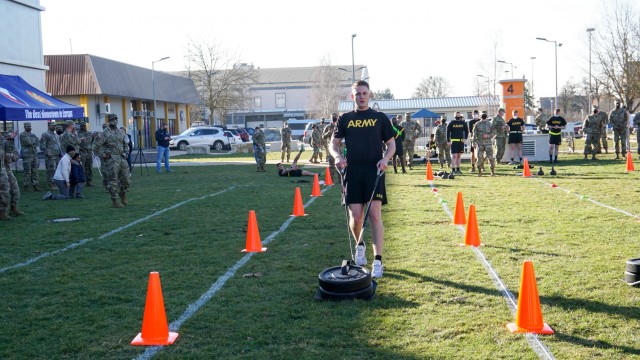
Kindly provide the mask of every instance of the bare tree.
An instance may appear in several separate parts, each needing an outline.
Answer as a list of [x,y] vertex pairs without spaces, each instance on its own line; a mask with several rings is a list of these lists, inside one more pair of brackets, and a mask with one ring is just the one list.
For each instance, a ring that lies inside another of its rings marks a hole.
[[247,109],[251,96],[250,85],[258,80],[258,71],[250,64],[242,63],[239,58],[221,50],[216,45],[209,43],[198,43],[192,42],[188,45],[189,71],[189,76],[199,88],[202,94],[204,105],[209,111],[209,123],[213,125],[216,114],[223,126],[226,122],[226,117],[230,110],[241,109]]
[[635,112],[640,104],[640,58],[640,15],[630,1],[618,1],[610,3],[612,5],[606,8],[602,31],[597,31],[597,35],[594,39],[594,53],[597,60],[597,68],[606,86],[610,86],[612,94],[626,104],[630,112]]
[[339,101],[346,96],[346,90],[341,86],[339,74],[337,68],[331,65],[330,58],[326,57],[321,60],[321,65],[312,76],[313,88],[311,95],[310,107],[309,112],[312,118],[328,117],[332,112],[337,112]]
[[414,95],[415,98],[429,98],[446,97],[450,91],[450,87],[449,83],[445,78],[437,76],[430,76],[427,78],[423,78],[422,80],[416,89]]

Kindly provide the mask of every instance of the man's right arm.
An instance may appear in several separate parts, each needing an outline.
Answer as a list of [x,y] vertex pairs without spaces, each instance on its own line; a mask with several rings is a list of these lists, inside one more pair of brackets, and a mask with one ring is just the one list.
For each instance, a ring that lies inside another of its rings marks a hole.
[[343,158],[341,153],[340,152],[340,147],[342,140],[342,138],[336,138],[335,135],[332,139],[331,144],[329,150],[331,154],[334,158],[335,159],[336,167],[339,169],[343,169],[346,163],[345,159]]

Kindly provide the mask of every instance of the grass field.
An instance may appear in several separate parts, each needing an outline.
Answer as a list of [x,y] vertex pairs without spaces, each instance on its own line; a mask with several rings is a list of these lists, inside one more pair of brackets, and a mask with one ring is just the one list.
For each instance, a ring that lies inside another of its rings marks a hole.
[[[418,166],[408,175],[387,173],[388,205],[382,208],[385,225],[385,272],[371,301],[314,302],[318,272],[338,264],[349,256],[347,229],[338,187],[328,187],[321,197],[310,202],[311,183],[292,183],[290,179],[277,177],[271,164],[267,173],[257,173],[252,165],[173,166],[174,173],[143,175],[134,170],[129,207],[113,210],[102,187],[88,188],[84,200],[42,201],[39,193],[23,193],[20,207],[27,215],[10,222],[1,222],[0,261],[0,359],[170,359],[538,359],[525,335],[510,335],[504,324],[515,321],[507,300],[471,247],[459,247],[464,235],[460,227],[450,225],[457,192],[462,192],[466,206],[476,206],[483,255],[517,300],[522,262],[530,258],[534,264],[544,319],[557,333],[536,338],[558,359],[640,359],[639,310],[640,290],[622,282],[626,259],[638,257],[639,201],[638,172],[625,173],[625,161],[614,161],[611,154],[596,162],[582,160],[582,155],[561,154],[557,176],[522,178],[512,166],[500,165],[496,177],[457,176],[455,180],[436,180],[437,197],[425,178],[425,166]],[[141,329],[149,272],[159,271],[168,321],[182,320],[175,345],[159,348],[134,347],[129,344]],[[255,210],[262,240],[269,239],[268,251],[243,257],[248,211]],[[307,217],[290,220],[295,186],[301,187]],[[204,159],[208,161],[251,160],[238,155]],[[50,220],[78,216],[76,222],[54,222]],[[244,259],[245,263],[231,276],[229,269]],[[242,276],[260,272],[262,276]]]

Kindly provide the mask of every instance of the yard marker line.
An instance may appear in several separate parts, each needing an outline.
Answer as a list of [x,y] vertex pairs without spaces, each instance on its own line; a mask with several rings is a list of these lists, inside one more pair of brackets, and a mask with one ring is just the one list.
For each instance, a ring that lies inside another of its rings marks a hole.
[[[192,198],[179,203],[175,204],[170,207],[157,211],[143,218],[134,221],[128,224],[113,230],[98,237],[97,239],[103,239],[126,229],[157,216],[167,211],[171,210],[193,201],[207,199],[205,198],[216,196],[222,194],[235,188],[235,186],[228,187],[229,188],[197,198]],[[83,245],[91,241],[95,240],[95,238],[90,238],[88,239],[84,239],[69,245],[63,248],[48,252],[43,253],[36,257],[28,260],[24,262],[8,266],[0,269],[0,274],[1,274],[9,270],[20,268],[30,265],[42,259]]]
[[[248,253],[228,269],[225,274],[219,277],[206,292],[202,294],[198,300],[188,305],[186,309],[178,319],[169,324],[169,331],[174,332],[178,332],[183,323],[190,319],[198,310],[213,298],[213,297],[238,270],[250,260],[254,253]],[[262,243],[264,245],[268,244],[279,234],[286,230],[291,223],[297,217],[288,217],[288,219],[283,223],[279,229],[269,235]],[[140,354],[137,358],[139,360],[147,360],[151,358],[164,348],[164,346],[152,346],[147,348],[144,353]],[[303,206],[306,208],[315,201],[318,197],[313,197]],[[323,193],[334,186],[328,186],[320,193]]]
[[[607,204],[602,203],[592,199],[588,197],[588,198],[584,199],[587,200],[597,205],[614,211],[619,212],[628,216],[632,217],[636,219],[640,219],[640,216],[631,213],[621,209],[616,208]],[[580,198],[587,195],[580,194],[571,190],[562,188],[556,185],[556,189],[562,190],[568,194],[572,194],[579,198]],[[533,179],[547,185],[551,186],[553,184],[550,184],[538,179]]]
[[[471,247],[480,261],[488,272],[498,290],[502,293],[506,300],[507,305],[514,316],[517,311],[517,302],[513,294],[509,291],[504,283],[481,250],[477,247]],[[544,345],[536,334],[530,333],[525,333],[525,337],[533,351],[537,354],[539,358],[544,359],[553,360],[555,358],[549,349]],[[441,205],[446,214],[453,220],[454,216],[444,201]],[[461,225],[457,225],[458,228],[462,233],[464,237],[465,228]],[[433,189],[435,187],[432,182],[430,185]]]

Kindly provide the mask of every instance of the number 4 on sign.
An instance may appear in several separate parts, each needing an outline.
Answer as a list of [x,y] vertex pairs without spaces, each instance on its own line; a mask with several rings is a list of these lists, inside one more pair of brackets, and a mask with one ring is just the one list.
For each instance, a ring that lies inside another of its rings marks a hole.
[[507,92],[512,93],[514,92],[513,85],[514,84],[510,84],[507,90]]

